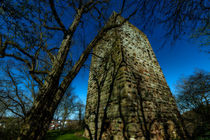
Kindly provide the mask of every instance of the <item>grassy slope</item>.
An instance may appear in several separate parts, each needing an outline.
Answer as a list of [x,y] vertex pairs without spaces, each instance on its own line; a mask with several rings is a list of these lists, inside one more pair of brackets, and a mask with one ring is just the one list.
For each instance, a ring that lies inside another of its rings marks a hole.
[[77,134],[76,136],[74,132],[62,131],[54,130],[50,130],[52,131],[49,131],[45,139],[48,140],[88,140],[88,139],[81,136],[79,136],[77,135],[79,134],[81,135],[83,133],[81,132],[76,132]]
[[86,138],[80,137],[73,134],[66,134],[62,135],[56,138],[56,140],[88,140]]

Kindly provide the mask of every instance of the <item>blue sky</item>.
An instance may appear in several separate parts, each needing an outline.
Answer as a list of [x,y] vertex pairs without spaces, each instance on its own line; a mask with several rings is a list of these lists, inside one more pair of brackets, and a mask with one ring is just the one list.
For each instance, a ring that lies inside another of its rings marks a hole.
[[[205,70],[206,71],[210,71],[210,54],[205,52],[201,52],[200,41],[199,39],[189,39],[190,33],[186,34],[185,36],[181,36],[174,44],[170,44],[172,43],[170,36],[168,42],[160,51],[158,48],[161,48],[162,42],[168,39],[163,37],[167,31],[167,27],[157,24],[155,28],[148,26],[151,30],[147,30],[142,28],[144,21],[142,21],[141,16],[137,14],[137,16],[132,17],[129,21],[146,34],[158,60],[163,72],[167,82],[171,90],[174,95],[176,94],[175,87],[176,82],[183,76],[188,76],[192,74],[197,69]],[[72,85],[75,89],[75,93],[79,96],[84,103],[86,103],[86,99],[88,82],[89,70],[87,69],[82,69],[72,83]],[[93,32],[94,29],[87,26],[84,33],[86,37],[88,37],[89,41],[93,39],[95,35]],[[124,12],[123,17],[128,17],[128,12],[133,10],[133,7],[129,7],[127,12]],[[115,8],[120,5],[117,3],[113,7],[114,10],[118,8]],[[89,57],[88,64],[91,62]],[[109,10],[110,14],[111,14],[112,10]],[[204,46],[207,48],[208,46]]]
[[[157,47],[159,49],[163,39],[161,36],[164,32],[162,28],[159,27],[155,28],[153,33],[148,33],[141,29],[141,22],[145,22],[140,20],[141,14],[137,15],[131,22],[135,25],[147,35],[160,65],[162,69],[168,84],[173,94],[175,94],[175,85],[177,81],[180,77],[184,75],[186,76],[192,74],[196,69],[200,69],[210,71],[210,55],[204,52],[200,52],[199,44],[200,40],[196,41],[196,39],[192,40],[187,40],[187,37],[181,39],[177,41],[173,46],[169,43],[162,49],[157,51]],[[75,93],[79,96],[84,103],[86,103],[87,88],[88,84],[89,71],[86,67],[86,69],[81,69],[79,73],[71,85],[75,88]],[[82,19],[87,22],[84,26],[84,31],[80,26],[77,30],[77,34],[83,33],[86,40],[86,45],[93,39],[97,32],[95,31],[99,28],[94,27],[94,21],[87,16],[86,19]],[[78,58],[77,55],[81,53],[83,49],[81,49],[82,44],[79,44],[80,40],[76,34],[74,40],[75,44],[72,51],[73,58]],[[62,20],[66,26],[72,22],[74,16],[73,15],[72,9],[67,9],[70,11],[64,13]],[[113,1],[113,2],[107,14],[109,16],[113,10],[117,11],[121,6],[120,1]],[[58,45],[59,47],[60,41],[62,37],[61,33],[58,33],[55,38],[51,41],[49,45]],[[127,8],[127,13],[131,12],[136,5]],[[124,17],[128,17],[125,11]],[[89,64],[90,60],[89,57],[87,64]]]
[[[210,71],[210,56],[207,52],[202,52],[200,46],[200,41],[195,39],[193,40],[186,39],[177,40],[175,44],[171,45],[167,45],[163,48],[157,51],[157,48],[159,48],[161,43],[161,37],[157,35],[149,34],[148,37],[152,47],[155,53],[159,63],[161,67],[167,82],[171,90],[174,95],[176,94],[175,87],[177,80],[178,80],[183,76],[187,76],[193,74],[193,72],[197,69],[201,69],[206,71]],[[72,85],[75,89],[75,93],[79,96],[84,103],[86,103],[87,88],[88,84],[89,70],[87,69],[82,69],[74,80],[72,84]]]
[[[176,45],[171,48],[170,47],[166,48],[165,48],[159,52],[156,53],[157,58],[160,65],[163,71],[164,75],[171,90],[174,95],[176,94],[175,89],[175,85],[177,81],[178,80],[183,76],[187,76],[193,74],[194,71],[198,69],[203,69],[201,70],[209,71],[210,69],[210,58],[209,54],[200,51],[199,44],[199,42],[196,43],[195,41],[190,42],[190,41],[181,40],[176,43]],[[155,43],[151,42],[152,45],[155,46]]]

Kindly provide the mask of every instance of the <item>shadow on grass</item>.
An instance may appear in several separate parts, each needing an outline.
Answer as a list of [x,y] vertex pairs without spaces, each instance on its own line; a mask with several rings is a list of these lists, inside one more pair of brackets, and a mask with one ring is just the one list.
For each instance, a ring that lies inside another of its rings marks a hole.
[[48,130],[47,136],[46,134],[45,140],[89,140],[86,138],[82,137],[83,131],[78,131],[80,132],[76,131],[69,131],[65,130],[67,131],[54,130],[50,130],[49,132]]

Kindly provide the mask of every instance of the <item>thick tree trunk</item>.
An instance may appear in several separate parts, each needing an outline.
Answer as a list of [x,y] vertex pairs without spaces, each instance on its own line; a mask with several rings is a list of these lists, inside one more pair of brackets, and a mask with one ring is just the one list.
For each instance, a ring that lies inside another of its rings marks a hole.
[[66,57],[68,53],[70,42],[77,25],[78,25],[82,14],[82,11],[78,11],[78,13],[71,27],[70,26],[71,35],[67,35],[67,36],[63,41],[60,48],[57,56],[57,60],[53,65],[52,70],[47,79],[37,98],[35,103],[32,108],[27,114],[24,121],[23,125],[21,126],[20,135],[17,139],[20,140],[42,140],[44,137],[49,127],[50,122],[53,118],[54,113],[56,109],[66,90],[76,76],[79,71],[87,59],[92,49],[98,42],[106,33],[107,31],[112,29],[118,27],[123,24],[126,20],[125,20],[120,24],[108,24],[103,28],[102,29],[95,38],[82,53],[79,59],[65,77],[64,79],[59,86],[59,81],[60,75],[62,72]]
[[58,104],[60,101],[62,97],[62,93],[59,98],[55,98],[57,88],[56,87],[48,88],[46,92],[42,94],[37,103],[35,103],[35,105],[26,116],[26,117],[21,128],[20,137],[19,135],[18,140],[36,140],[34,139],[39,140],[43,139],[44,136],[49,128],[49,125],[51,121],[53,118],[53,116]]
[[[34,105],[30,111],[26,116],[24,121],[21,127],[20,134],[18,138],[18,140],[43,140],[46,133],[49,128],[50,123],[53,118],[54,113],[64,94],[66,90],[72,81],[79,71],[83,64],[87,58],[86,58],[78,64],[75,71],[74,67],[71,72],[70,74],[69,72],[70,77],[65,77],[60,86],[58,86],[58,80],[50,80],[49,84],[45,84],[45,90],[42,90],[42,93],[40,93],[36,100],[37,101]],[[58,78],[53,78],[56,79],[60,79]],[[86,55],[88,56],[88,52]]]
[[31,109],[27,114],[24,121],[22,127],[21,125],[20,135],[17,140],[38,140],[43,139],[43,138],[47,131],[50,123],[53,118],[54,113],[67,88],[70,83],[71,82],[65,83],[65,88],[61,89],[59,86],[59,82],[60,76],[62,72],[69,48],[71,41],[72,35],[67,35],[65,39],[63,41],[60,47],[60,49],[56,58],[57,58],[53,64],[52,70],[46,79],[44,84],[40,90],[34,104]]
[[43,139],[49,127],[50,122],[53,118],[54,113],[56,109],[66,90],[70,84],[71,82],[79,71],[81,67],[84,63],[87,58],[88,55],[92,48],[88,49],[88,51],[86,51],[86,54],[81,56],[82,57],[82,61],[78,61],[79,64],[76,63],[75,65],[62,82],[60,86],[59,85],[60,76],[63,70],[69,50],[72,38],[81,18],[82,17],[83,9],[79,10],[78,10],[73,22],[72,23],[68,30],[68,34],[66,34],[63,41],[62,42],[55,60],[54,59],[53,65],[51,71],[46,79],[44,84],[40,90],[35,102],[33,106],[29,112],[27,114],[23,123],[21,127],[20,134],[20,136],[16,139],[21,140],[39,140]]

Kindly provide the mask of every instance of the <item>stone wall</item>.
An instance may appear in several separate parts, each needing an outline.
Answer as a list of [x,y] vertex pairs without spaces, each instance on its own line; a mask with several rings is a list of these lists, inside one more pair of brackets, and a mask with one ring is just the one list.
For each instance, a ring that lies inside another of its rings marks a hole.
[[[86,111],[85,118],[86,126],[85,135],[93,139],[122,140],[126,139],[135,140],[141,140],[148,139],[156,140],[181,138],[185,137],[183,129],[179,120],[179,113],[176,106],[175,101],[171,93],[151,46],[145,34],[127,21],[123,25],[108,32],[106,34],[94,49],[93,52],[89,77]],[[117,22],[121,22],[125,19],[121,17],[117,17]]]

